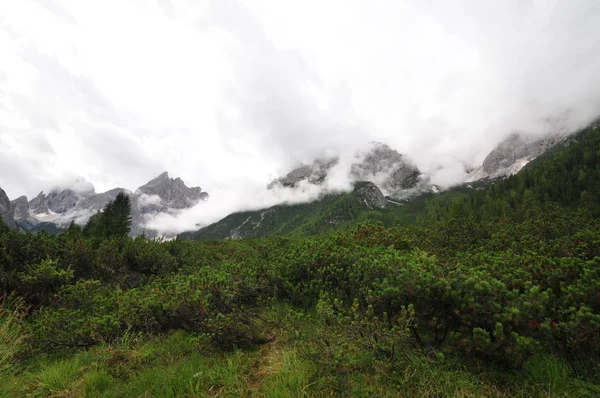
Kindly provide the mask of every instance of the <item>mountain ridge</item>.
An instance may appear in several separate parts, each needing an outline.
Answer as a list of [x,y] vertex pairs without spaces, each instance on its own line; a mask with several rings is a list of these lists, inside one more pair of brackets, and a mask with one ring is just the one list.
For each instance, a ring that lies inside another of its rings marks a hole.
[[[332,227],[338,227],[350,221],[358,214],[371,214],[363,216],[370,220],[379,220],[389,217],[396,219],[412,219],[409,213],[420,206],[419,197],[437,194],[443,191],[429,181],[429,176],[423,173],[402,155],[385,144],[375,143],[374,149],[364,157],[363,162],[355,162],[350,169],[351,176],[356,179],[353,183],[353,191],[337,203],[333,198],[321,199],[313,202],[314,214],[309,211],[310,204],[292,205],[283,204],[254,211],[240,212],[241,219],[234,213],[217,222],[194,231],[183,233],[181,237],[187,239],[231,239],[247,237],[258,237],[286,231],[286,228],[274,226],[277,222],[289,222],[298,228],[290,228],[291,234],[305,230],[313,233]],[[464,182],[446,190],[451,195],[461,196],[463,191],[485,186],[497,180],[516,174],[532,161],[567,139],[573,134],[556,133],[539,138],[533,138],[518,134],[511,134],[504,139],[488,154],[480,167],[472,171]],[[317,185],[326,183],[327,174],[337,163],[337,159],[331,158],[328,160],[318,159],[309,165],[303,165],[271,183],[270,188],[278,185],[286,189],[294,189],[303,181]],[[305,219],[313,218],[305,225],[301,224],[294,213],[301,214]],[[383,179],[374,178],[382,169],[387,172]],[[335,196],[337,193],[325,191],[324,197]],[[308,226],[310,222],[322,223],[321,227]],[[364,195],[371,195],[371,201],[364,200]],[[321,216],[325,211],[336,215]]]
[[[189,187],[179,178],[173,178],[165,171],[133,191],[123,188],[114,188],[105,192],[96,193],[93,185],[84,179],[76,179],[71,185],[54,188],[47,193],[41,192],[30,201],[24,195],[0,205],[1,216],[11,228],[18,227],[26,231],[35,231],[41,229],[59,230],[72,222],[83,224],[93,214],[101,210],[120,193],[125,193],[132,198],[132,237],[143,233],[153,237],[159,235],[158,231],[150,231],[145,228],[145,223],[148,218],[161,213],[173,213],[193,206],[208,199],[208,194],[199,187]],[[305,183],[319,186],[323,197],[340,191],[328,186],[330,179],[341,178],[352,182],[355,197],[368,209],[382,209],[389,205],[399,206],[421,196],[441,191],[440,187],[432,183],[429,175],[423,172],[406,156],[384,143],[372,142],[369,148],[356,152],[350,160],[333,157],[318,158],[309,164],[303,164],[268,184],[267,189],[303,189]],[[470,172],[465,180],[468,184],[505,177],[517,172],[534,159],[566,139],[570,134],[555,133],[539,138],[533,138],[520,134],[511,134],[499,143],[486,157],[481,165]],[[261,222],[277,213],[274,208],[280,209],[286,203],[256,211]],[[231,231],[227,236],[243,236],[243,233]]]
[[69,187],[57,187],[50,190],[47,194],[42,191],[34,198],[30,200],[23,195],[5,204],[0,204],[0,209],[3,218],[11,228],[17,227],[26,231],[36,231],[40,228],[58,232],[72,222],[83,224],[94,214],[100,211],[120,193],[124,193],[130,196],[131,202],[132,222],[131,235],[136,236],[143,233],[149,236],[158,236],[158,232],[146,229],[145,222],[150,216],[166,212],[174,212],[191,207],[208,198],[208,193],[202,191],[200,187],[189,187],[179,178],[170,178],[168,172],[164,172],[132,192],[124,188],[115,188],[97,194],[92,184],[82,179],[78,179]]

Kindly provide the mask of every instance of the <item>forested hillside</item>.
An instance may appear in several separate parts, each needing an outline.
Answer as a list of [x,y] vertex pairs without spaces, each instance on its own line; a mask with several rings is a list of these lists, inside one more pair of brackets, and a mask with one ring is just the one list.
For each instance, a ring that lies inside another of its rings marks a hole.
[[[591,126],[574,137],[571,143],[548,153],[514,176],[471,191],[463,188],[382,210],[363,209],[351,194],[323,199],[320,212],[294,210],[270,230],[284,236],[221,241],[155,240],[128,237],[128,201],[124,195],[112,202],[84,228],[73,225],[59,236],[26,234],[0,226],[0,290],[4,296],[0,309],[0,397],[25,396],[153,397],[240,396],[291,397],[301,396],[530,397],[598,397],[600,388],[600,129]],[[353,219],[324,229],[323,221],[335,219],[337,212]],[[233,225],[253,215],[239,214]]]
[[536,211],[552,202],[570,210],[578,209],[581,203],[597,216],[600,190],[600,171],[598,122],[570,137],[570,138],[531,162],[519,173],[504,179],[486,180],[461,185],[438,194],[428,193],[404,202],[390,201],[384,208],[376,208],[365,203],[357,191],[345,194],[333,194],[311,203],[292,205],[280,205],[268,209],[231,214],[222,220],[197,231],[180,234],[182,239],[202,240],[268,236],[272,235],[305,236],[336,230],[349,230],[364,222],[381,222],[386,226],[414,224],[423,225],[442,220],[455,218],[459,212],[478,221],[506,217],[520,221],[531,211]]

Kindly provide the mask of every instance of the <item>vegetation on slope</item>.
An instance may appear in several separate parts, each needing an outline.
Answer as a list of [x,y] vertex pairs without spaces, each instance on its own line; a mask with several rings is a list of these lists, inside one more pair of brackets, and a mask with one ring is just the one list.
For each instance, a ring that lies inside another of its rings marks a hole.
[[500,217],[523,219],[528,215],[524,209],[534,211],[551,202],[572,210],[578,208],[582,200],[595,216],[600,210],[591,206],[596,200],[594,193],[600,192],[600,165],[598,123],[578,133],[531,162],[519,173],[505,179],[485,180],[458,186],[438,194],[427,193],[400,204],[391,203],[384,209],[374,209],[366,206],[356,192],[329,195],[315,202],[295,205],[279,205],[268,209],[231,214],[222,220],[197,231],[182,234],[181,239],[204,240],[243,237],[261,237],[274,235],[287,236],[307,236],[334,231],[348,231],[365,222],[380,222],[387,226],[412,224],[421,225],[457,218],[457,213],[480,220],[491,220]]
[[[536,163],[519,175],[469,195],[458,192],[451,200],[424,199],[419,224],[387,226],[371,222],[322,235],[198,242],[177,239],[169,242],[128,237],[120,228],[127,222],[127,211],[106,211],[90,222],[108,227],[72,226],[62,235],[26,234],[0,226],[0,290],[6,295],[0,308],[0,396],[172,396],[380,396],[599,397],[600,393],[600,221],[598,214],[599,132],[589,128],[575,143]],[[551,190],[554,181],[569,185],[570,189]]]

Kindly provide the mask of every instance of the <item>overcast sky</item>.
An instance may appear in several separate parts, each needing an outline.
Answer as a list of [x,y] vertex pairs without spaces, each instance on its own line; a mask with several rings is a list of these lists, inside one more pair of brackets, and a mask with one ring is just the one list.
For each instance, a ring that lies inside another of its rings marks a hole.
[[124,0],[4,0],[0,9],[0,185],[12,199],[22,194],[32,196],[63,180],[83,176],[102,191],[118,186],[133,189],[164,171],[208,192],[226,192],[229,187],[261,187],[299,162],[307,161],[324,152],[343,152],[374,140],[384,142],[412,158],[424,172],[446,167],[435,182],[448,184],[464,179],[464,165],[477,165],[501,138],[514,131],[541,134],[561,126],[573,130],[600,114],[600,3],[596,0],[368,0]]

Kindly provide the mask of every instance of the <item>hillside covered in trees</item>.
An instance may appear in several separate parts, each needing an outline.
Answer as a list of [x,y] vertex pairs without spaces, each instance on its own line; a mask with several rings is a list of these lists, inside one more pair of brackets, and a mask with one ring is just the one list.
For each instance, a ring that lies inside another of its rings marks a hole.
[[[67,231],[54,237],[42,231],[36,235],[0,228],[0,397],[27,396],[151,397],[242,396],[287,397],[315,396],[380,397],[406,396],[423,397],[600,397],[600,128],[592,125],[563,145],[535,160],[515,176],[473,189],[459,188],[400,206],[377,210],[355,207],[351,194],[325,199],[319,211],[303,211],[301,223],[292,212],[268,237],[221,241],[162,240],[127,237],[130,222],[128,197],[120,195],[82,229],[73,223]],[[322,222],[343,209],[353,214],[347,221],[325,228]]]
[[261,237],[274,235],[297,236],[306,236],[325,233],[335,230],[350,230],[365,222],[381,222],[384,226],[405,225],[423,225],[457,217],[457,211],[466,212],[477,221],[494,219],[503,216],[517,220],[525,218],[527,211],[538,209],[551,202],[573,210],[579,207],[581,201],[597,215],[598,208],[593,210],[594,192],[600,192],[598,166],[598,129],[600,124],[596,122],[586,129],[571,136],[556,147],[529,163],[522,172],[505,179],[486,179],[471,183],[466,183],[437,194],[429,193],[402,202],[392,201],[385,207],[368,206],[359,190],[342,194],[330,194],[314,202],[291,205],[279,205],[263,210],[234,213],[220,221],[196,231],[181,234],[182,239],[200,240],[223,239],[239,237]]

